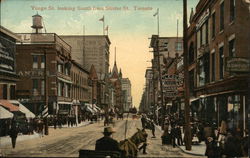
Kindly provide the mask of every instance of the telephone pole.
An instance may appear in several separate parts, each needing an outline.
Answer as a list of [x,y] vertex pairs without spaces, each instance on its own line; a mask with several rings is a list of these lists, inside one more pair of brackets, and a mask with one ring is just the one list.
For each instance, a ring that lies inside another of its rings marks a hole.
[[189,88],[189,80],[188,63],[188,54],[187,31],[187,0],[183,0],[183,40],[184,54],[183,52],[184,58],[184,74],[185,96],[185,134],[185,144],[186,150],[191,150],[191,136],[190,119],[190,112],[189,99],[190,95]]

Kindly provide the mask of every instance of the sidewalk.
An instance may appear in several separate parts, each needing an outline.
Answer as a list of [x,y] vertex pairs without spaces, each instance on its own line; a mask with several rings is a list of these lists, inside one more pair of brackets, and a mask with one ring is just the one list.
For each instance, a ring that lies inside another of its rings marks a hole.
[[[196,145],[192,145],[191,150],[191,151],[185,149],[185,146],[179,146],[177,145],[182,151],[183,152],[187,154],[193,155],[196,156],[205,156],[206,146],[205,142],[201,142],[201,143]],[[155,125],[159,130],[163,132],[161,129],[161,126]],[[184,135],[183,136],[184,138]]]
[[[30,135],[24,135],[19,133],[17,137],[17,143],[25,140],[29,140],[31,139],[38,138],[40,137],[39,133],[34,132],[34,134]],[[3,146],[7,145],[11,145],[11,140],[10,136],[3,136],[5,137],[0,137],[0,149]],[[74,128],[86,126],[92,123],[90,121],[86,121],[85,122],[81,122],[81,123],[77,125],[79,126],[68,127],[68,125],[63,125],[62,128]],[[49,128],[54,128],[53,126],[49,126]],[[58,126],[57,127],[59,130]]]

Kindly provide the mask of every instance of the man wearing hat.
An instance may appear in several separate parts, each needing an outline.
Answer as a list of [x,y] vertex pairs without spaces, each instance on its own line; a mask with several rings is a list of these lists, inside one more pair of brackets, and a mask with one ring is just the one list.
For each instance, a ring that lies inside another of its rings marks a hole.
[[114,132],[112,128],[110,127],[105,127],[104,130],[103,135],[104,133],[104,137],[101,138],[96,141],[96,143],[95,150],[98,151],[119,151],[119,152],[121,151],[119,147],[118,142],[112,138],[111,137],[111,136]]

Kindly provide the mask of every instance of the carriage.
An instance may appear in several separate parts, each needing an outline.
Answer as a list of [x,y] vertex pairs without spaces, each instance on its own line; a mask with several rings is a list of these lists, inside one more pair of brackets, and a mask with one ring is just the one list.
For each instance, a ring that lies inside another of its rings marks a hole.
[[138,129],[137,128],[137,132],[131,137],[127,139],[120,141],[119,146],[122,152],[114,151],[104,151],[86,150],[80,150],[79,153],[79,158],[137,158],[138,148],[141,143],[146,143],[147,139],[147,134],[145,130],[143,128],[142,130]]

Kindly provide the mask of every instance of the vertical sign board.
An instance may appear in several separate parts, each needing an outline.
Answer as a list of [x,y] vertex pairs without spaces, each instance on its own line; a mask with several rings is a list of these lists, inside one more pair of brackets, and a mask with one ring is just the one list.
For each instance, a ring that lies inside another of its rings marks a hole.
[[11,38],[9,38],[3,34],[1,32],[0,41],[0,70],[3,71],[12,73],[15,72],[15,40]]

